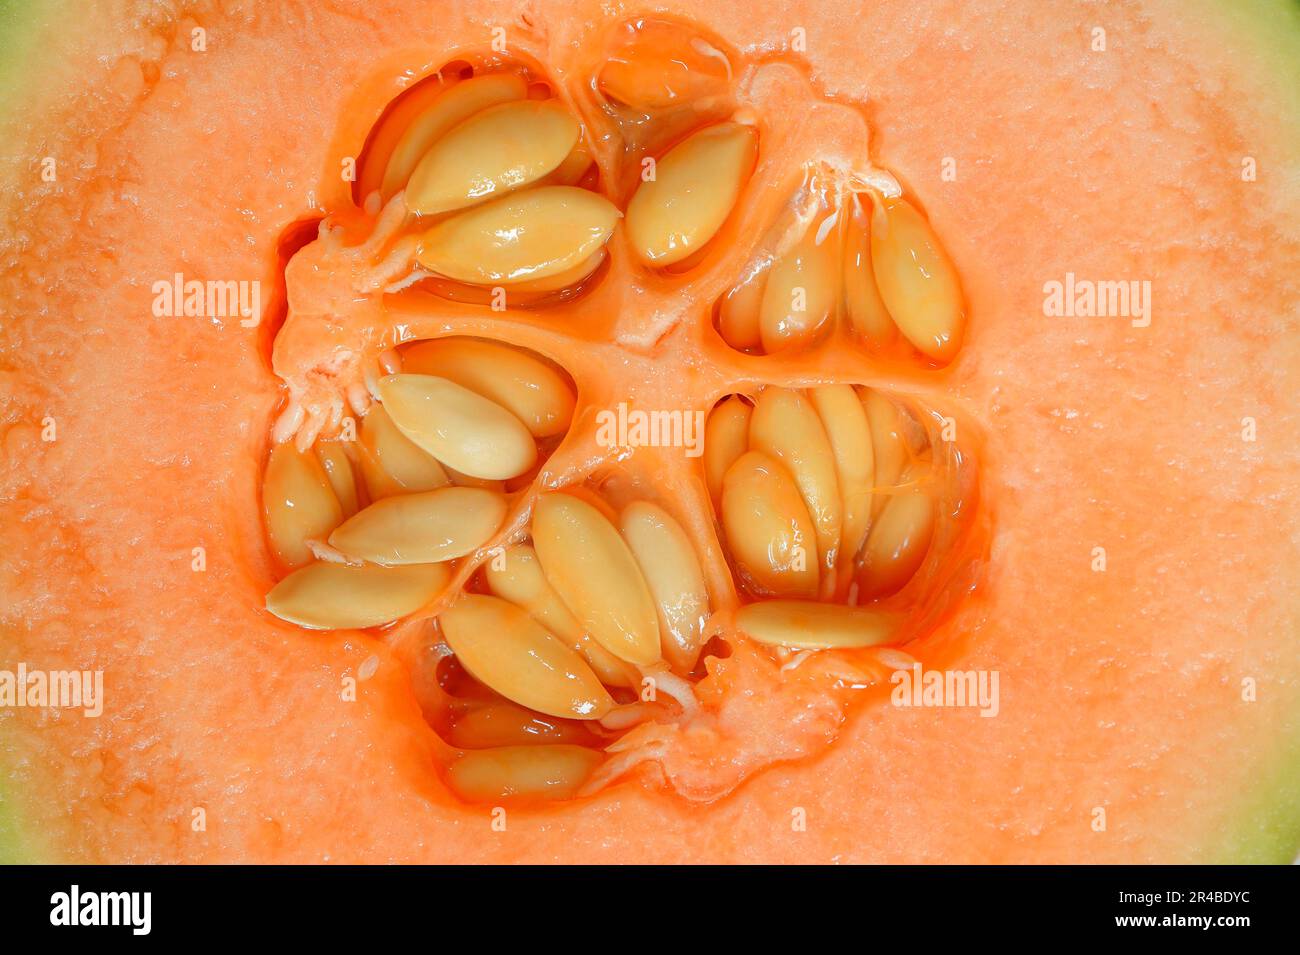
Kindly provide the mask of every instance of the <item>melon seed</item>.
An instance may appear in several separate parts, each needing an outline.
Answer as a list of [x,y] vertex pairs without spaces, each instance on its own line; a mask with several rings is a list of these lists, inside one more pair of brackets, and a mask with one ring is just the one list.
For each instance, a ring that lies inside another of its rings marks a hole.
[[386,624],[415,612],[433,600],[451,579],[451,573],[446,564],[430,564],[399,567],[361,566],[324,562],[316,562],[296,570],[278,583],[266,596],[266,606],[269,611],[284,620],[312,629],[364,628]]
[[470,487],[446,487],[431,491],[385,498],[372,504],[339,526],[329,537],[329,544],[345,555],[383,565],[434,563],[464,556],[483,546],[497,532],[505,518],[507,505],[504,495],[488,490]]
[[795,245],[776,259],[769,273],[761,302],[759,324],[763,351],[768,354],[811,340],[831,316],[835,306],[839,264],[838,249],[835,235],[824,236],[818,245],[819,230],[811,226]]
[[909,459],[908,445],[902,430],[901,413],[895,404],[875,390],[865,392],[862,400],[871,429],[875,475],[874,480],[876,492],[872,504],[872,514],[877,517],[889,499],[887,492],[895,486]]
[[739,350],[755,350],[762,346],[761,308],[767,283],[768,269],[762,267],[730,290],[719,303],[718,326],[719,334],[728,345]]
[[336,441],[322,442],[317,447],[316,452],[342,510],[342,515],[345,519],[357,513],[359,502],[356,480],[351,462],[341,444]]
[[384,377],[377,383],[382,401],[397,427],[414,443],[446,465],[472,477],[500,480],[510,479],[526,472],[536,462],[537,450],[532,435],[518,418],[500,405],[447,379],[429,375],[399,374]]
[[578,266],[607,243],[620,216],[618,209],[601,195],[571,186],[543,186],[508,195],[458,213],[427,230],[419,240],[415,258],[426,269],[458,281],[482,285],[507,284],[549,277]]
[[495,105],[525,98],[528,85],[520,75],[499,73],[473,77],[453,84],[443,91],[414,119],[398,141],[390,157],[383,176],[382,195],[385,200],[405,188],[415,168],[427,151],[450,130],[477,113]]
[[814,524],[822,571],[833,568],[837,557],[843,517],[842,500],[835,469],[835,460],[826,431],[809,401],[796,391],[777,387],[767,387],[757,396],[750,426],[750,448],[767,454],[784,465],[794,479]]
[[897,329],[888,312],[877,288],[872,266],[868,221],[858,197],[854,194],[851,198],[851,214],[846,225],[846,241],[843,262],[843,284],[844,308],[854,330],[874,345],[887,345],[897,337]]
[[629,37],[607,60],[597,76],[598,89],[608,98],[641,111],[663,110],[699,99],[719,96],[726,92],[732,68],[724,54],[686,26],[667,20],[640,19],[628,25]]
[[823,649],[865,647],[889,642],[895,634],[898,622],[896,616],[872,609],[811,601],[771,600],[746,605],[737,612],[736,625],[738,630],[760,643],[798,649]]
[[[840,384],[816,387],[809,390],[809,397],[824,427],[833,452],[842,502],[843,518],[840,549],[841,561],[854,561],[866,538],[871,519],[875,474],[873,446],[869,421],[864,406],[852,386]],[[839,578],[847,587],[849,576]]]
[[564,719],[538,713],[505,701],[477,706],[458,716],[451,725],[445,740],[454,747],[476,749],[516,745],[562,744],[592,744],[596,739],[583,722]]
[[[860,598],[864,600],[889,596],[903,587],[915,574],[928,551],[934,528],[936,507],[934,498],[925,488],[917,486],[904,489],[889,498],[872,527],[863,550],[858,580]],[[905,484],[915,478],[909,470],[901,478]]]
[[487,562],[485,574],[487,584],[492,593],[520,606],[543,626],[581,654],[604,684],[611,686],[636,687],[641,679],[637,669],[612,654],[588,635],[546,579],[533,547],[524,543],[508,548]]
[[535,505],[532,526],[534,547],[546,578],[588,634],[615,656],[642,667],[661,659],[657,609],[647,583],[630,548],[610,521],[594,506],[569,494],[553,493],[542,496]]
[[342,509],[323,466],[314,454],[297,450],[290,441],[273,447],[264,475],[262,493],[264,514],[271,547],[278,559],[289,568],[300,567],[312,560],[312,554],[307,545],[308,540],[323,540],[343,519]]
[[519,607],[498,597],[466,593],[438,618],[442,634],[462,666],[479,681],[517,704],[552,716],[599,720],[615,705],[613,700],[583,659]]
[[419,215],[432,215],[464,208],[529,185],[556,169],[567,157],[580,138],[579,122],[556,100],[537,101],[524,99],[497,105],[478,112],[443,135],[425,154],[412,173],[404,196],[408,209]]
[[670,150],[656,163],[654,180],[642,182],[627,207],[627,232],[635,253],[647,264],[660,267],[683,261],[710,241],[726,221],[753,169],[757,154],[757,132],[753,127],[730,121],[703,128]]
[[882,200],[883,214],[874,216],[871,232],[871,254],[875,279],[884,305],[905,337],[923,353],[939,362],[950,362],[960,346],[965,316],[960,285],[955,269],[929,224],[912,205],[902,198]]
[[512,746],[466,751],[447,768],[447,786],[460,798],[473,803],[512,798],[565,799],[573,797],[604,759],[603,754],[585,746],[558,744],[542,746]]
[[382,405],[373,403],[362,422],[359,438],[360,463],[370,497],[375,500],[397,494],[430,490],[449,484],[449,477],[439,462],[405,436],[398,428]]
[[707,488],[716,508],[720,501],[724,476],[733,463],[746,451],[752,406],[738,395],[731,395],[714,407],[706,423],[704,451],[703,455]]
[[702,645],[704,628],[709,614],[709,600],[703,572],[691,541],[677,521],[659,505],[639,500],[627,506],[620,515],[620,529],[635,557],[657,606],[660,628],[661,653],[672,667],[682,673],[689,673],[694,667]]
[[763,593],[785,596],[814,597],[817,592],[820,575],[816,554],[815,530],[806,506],[792,478],[778,461],[758,451],[748,451],[734,463],[724,477],[721,501],[721,516],[728,544],[739,571]]
[[496,402],[519,418],[535,437],[548,437],[565,432],[570,424],[575,404],[574,394],[566,379],[553,366],[526,352],[503,344],[465,337],[456,337],[419,342],[403,352],[403,372],[440,376]]

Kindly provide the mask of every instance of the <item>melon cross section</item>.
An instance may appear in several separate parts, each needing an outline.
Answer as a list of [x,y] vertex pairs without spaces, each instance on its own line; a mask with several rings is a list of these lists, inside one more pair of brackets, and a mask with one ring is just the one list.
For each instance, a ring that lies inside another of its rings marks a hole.
[[[499,625],[517,636],[521,654],[547,655],[546,628],[482,595],[509,548],[535,543],[542,566],[559,546],[537,536],[538,506],[573,488],[618,510],[635,501],[662,505],[681,530],[656,537],[659,509],[638,512],[642,568],[674,540],[699,563],[708,626],[694,646],[637,642],[635,616],[654,624],[654,601],[588,586],[586,600],[608,605],[585,625],[599,642],[588,657],[603,683],[633,697],[619,702],[597,683],[571,715],[602,718],[604,761],[560,754],[584,773],[583,793],[638,772],[692,800],[713,800],[765,765],[811,754],[832,743],[856,688],[879,686],[912,658],[901,647],[925,636],[976,582],[982,522],[967,422],[945,394],[944,368],[959,358],[964,313],[957,275],[914,198],[871,155],[867,121],[860,107],[826,98],[796,65],[746,54],[684,23],[645,20],[596,24],[588,43],[561,43],[520,30],[506,52],[461,52],[378,113],[367,141],[352,143],[359,174],[351,199],[327,208],[315,236],[286,263],[287,312],[274,340],[273,364],[287,395],[270,432],[271,445],[307,452],[354,438],[360,422],[395,427],[464,478],[462,506],[493,531],[460,551],[445,541],[420,549],[436,572],[374,539],[373,525],[336,531],[338,507],[323,515],[306,557],[336,563],[324,603],[345,602],[351,564],[411,564],[386,586],[397,620],[380,633],[411,660],[413,683],[436,702],[448,694],[429,669],[451,655],[481,674],[497,664],[480,631]],[[402,374],[411,343],[446,339],[495,341],[543,358],[571,380],[577,399],[562,433],[414,434],[404,402],[446,400]],[[436,451],[450,441],[487,443],[489,456],[517,439],[519,465],[499,474],[475,471],[474,458]],[[604,553],[598,535],[581,537],[600,559],[575,565],[566,599],[618,560],[623,543]],[[775,695],[807,717],[755,738],[753,711]],[[271,455],[279,487],[323,486],[339,472],[295,472],[288,451]],[[524,694],[533,710],[564,718],[566,705],[534,684]],[[387,496],[381,526],[399,528],[419,511]],[[277,614],[311,627],[335,612],[289,611],[280,587]],[[627,421],[672,422],[674,438],[628,427]],[[601,634],[602,620],[628,616],[623,634]],[[662,701],[637,698],[646,679]],[[339,618],[368,627],[380,615]],[[505,492],[500,514],[487,487]],[[529,256],[552,256],[531,273]]]

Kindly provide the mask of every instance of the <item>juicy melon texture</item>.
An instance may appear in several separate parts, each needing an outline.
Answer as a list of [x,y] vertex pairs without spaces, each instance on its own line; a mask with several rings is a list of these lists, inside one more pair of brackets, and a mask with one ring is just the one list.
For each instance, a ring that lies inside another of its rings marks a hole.
[[[409,689],[401,644],[358,633],[304,634],[255,610],[274,576],[253,502],[279,387],[255,341],[233,323],[150,318],[146,276],[256,276],[276,288],[275,246],[283,226],[338,200],[337,162],[396,89],[391,77],[429,57],[409,50],[414,4],[373,3],[373,33],[342,12],[319,11],[309,42],[286,11],[224,21],[231,40],[196,58],[185,48],[186,25],[51,8],[41,39],[49,89],[5,120],[13,156],[68,155],[79,173],[40,187],[25,173],[6,199],[8,271],[0,277],[5,388],[0,626],[7,658],[50,667],[103,667],[112,705],[99,721],[5,709],[1,761],[27,851],[47,860],[328,861],[1286,861],[1295,853],[1297,745],[1296,584],[1277,569],[1295,566],[1296,368],[1296,193],[1279,177],[1297,135],[1273,61],[1241,54],[1264,44],[1210,4],[1150,2],[1107,11],[1108,53],[1090,52],[1076,6],[1051,0],[1028,25],[1011,4],[986,0],[918,18],[915,2],[784,4],[760,23],[737,7],[694,8],[737,47],[780,47],[793,23],[808,29],[811,72],[826,89],[870,100],[874,155],[920,193],[963,278],[972,318],[960,361],[931,378],[880,376],[979,420],[982,488],[996,527],[981,590],[908,652],[926,665],[999,669],[1005,695],[996,720],[967,711],[891,708],[869,690],[844,719],[802,666],[778,681],[771,662],[743,644],[716,665],[715,695],[738,701],[722,731],[755,747],[773,735],[790,757],[704,809],[635,780],[571,804],[511,813],[511,839],[485,838],[486,819],[451,800],[428,771],[435,744]],[[1069,269],[1080,276],[1160,278],[1153,325],[1042,317],[1042,284]],[[579,336],[654,344],[673,321],[619,300]],[[600,19],[595,5],[543,3],[537,13],[557,51]],[[358,129],[337,129],[331,110],[281,108],[354,87]],[[500,10],[471,2],[441,13],[440,34],[466,37]],[[551,318],[511,326],[510,340],[562,359]],[[833,353],[781,365],[791,385],[852,367]],[[657,359],[676,376],[709,341],[670,343]],[[340,680],[374,656],[380,664],[350,704],[339,700]],[[802,752],[781,713],[807,713],[796,733],[837,737],[833,746]],[[599,393],[616,391],[595,359],[569,371]],[[677,759],[712,787],[707,751],[684,746]],[[201,144],[216,115],[237,164]],[[1259,34],[1278,35],[1292,26],[1261,6]],[[958,188],[939,180],[942,155],[957,156]],[[789,830],[792,805],[811,806],[807,832]],[[664,461],[658,483],[668,493],[687,482]],[[1241,182],[1238,156],[1256,158],[1260,180]],[[295,72],[266,68],[301,46]],[[1107,571],[1090,571],[1091,547],[1106,547]],[[1089,829],[1092,807],[1107,808],[1107,832]],[[207,832],[190,829],[194,806],[208,809]],[[1247,675],[1262,689],[1250,705],[1239,694]],[[486,334],[486,323],[458,316],[464,334]],[[1245,416],[1260,424],[1256,442],[1240,440]],[[191,570],[193,547],[205,547],[206,571]],[[47,414],[59,439],[39,440]]]

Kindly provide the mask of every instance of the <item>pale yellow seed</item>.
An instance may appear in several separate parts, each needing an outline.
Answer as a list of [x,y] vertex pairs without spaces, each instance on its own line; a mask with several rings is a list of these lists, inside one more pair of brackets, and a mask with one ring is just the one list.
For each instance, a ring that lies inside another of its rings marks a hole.
[[386,624],[415,612],[433,600],[450,581],[451,573],[446,564],[415,565],[400,567],[358,566],[318,561],[298,569],[279,582],[267,595],[266,606],[269,611],[284,620],[312,629],[364,628]]
[[616,657],[643,667],[660,659],[658,618],[653,597],[630,548],[610,521],[596,507],[571,495],[556,493],[541,496],[535,507],[532,526],[534,547],[547,579],[588,634]]
[[332,441],[322,443],[317,446],[316,452],[340,506],[344,518],[350,517],[358,511],[359,503],[356,479],[351,462],[340,443]]
[[866,647],[889,642],[895,635],[899,623],[896,616],[871,609],[810,601],[774,600],[750,604],[737,611],[736,626],[739,631],[760,643],[797,649],[824,649]]
[[604,759],[602,752],[583,746],[558,744],[543,746],[514,746],[466,751],[447,768],[447,785],[459,798],[471,802],[487,802],[512,798],[533,799],[567,799],[573,797]]
[[544,184],[549,184],[570,186],[577,185],[591,168],[595,160],[584,139],[581,136],[564,160],[548,175],[543,180]]
[[525,472],[536,462],[537,450],[533,437],[518,418],[500,405],[447,379],[429,375],[399,374],[383,377],[378,384],[381,399],[393,421],[406,437],[443,463],[471,477],[506,481]]
[[406,207],[416,214],[431,215],[465,208],[534,183],[561,165],[578,141],[581,129],[576,118],[557,100],[520,100],[496,105],[475,114],[444,134],[426,153],[413,170],[405,195]]
[[612,686],[636,687],[640,679],[639,670],[610,653],[588,635],[548,582],[532,547],[526,544],[511,546],[487,562],[485,574],[488,586],[493,593],[523,608],[541,624],[584,657],[603,683]]
[[[875,471],[872,438],[869,421],[864,407],[853,387],[848,385],[828,385],[809,389],[809,397],[825,429],[834,456],[843,509],[840,555],[841,562],[851,562],[861,548],[869,528],[874,494]],[[845,587],[849,578],[843,575],[840,579]]]
[[574,412],[575,396],[566,378],[552,366],[529,353],[504,345],[472,338],[456,337],[416,343],[402,353],[403,372],[443,377],[501,405],[518,417],[535,437],[548,437],[566,432]]
[[527,83],[521,75],[501,73],[478,76],[451,85],[432,102],[411,124],[398,141],[386,167],[381,190],[385,201],[404,188],[421,157],[448,131],[473,115],[489,107],[514,100],[523,100],[527,95]]
[[386,410],[380,404],[372,404],[363,421],[359,438],[360,462],[367,490],[373,500],[399,494],[430,490],[449,484],[449,477],[439,462],[405,436],[394,423]]
[[[859,579],[859,599],[881,598],[897,592],[914,576],[928,551],[935,524],[935,501],[928,489],[919,486],[903,490],[889,498],[872,528],[863,551]],[[905,483],[914,479],[911,472],[905,472],[902,479]]]
[[746,451],[752,406],[739,396],[734,395],[725,399],[712,410],[706,424],[704,451],[703,455],[707,488],[716,508],[721,496],[724,476],[733,463]]
[[506,486],[504,481],[478,478],[463,474],[454,469],[443,466],[452,485],[459,487],[468,487],[481,488],[501,493],[505,492]]
[[466,556],[486,544],[499,529],[506,515],[507,505],[504,495],[488,490],[469,487],[446,487],[431,491],[390,497],[374,503],[340,525],[329,537],[330,545],[347,556],[385,565],[434,563]]
[[709,614],[709,599],[702,569],[692,543],[678,522],[662,507],[645,501],[629,504],[620,515],[620,528],[623,536],[634,555],[655,601],[659,615],[661,652],[672,668],[688,674],[695,666],[703,641],[703,634]]
[[802,496],[815,527],[820,566],[823,571],[833,568],[836,562],[843,517],[842,499],[835,470],[835,460],[828,437],[811,403],[797,391],[769,386],[758,395],[750,425],[750,448],[768,454],[787,468]]
[[307,545],[308,540],[323,540],[343,518],[342,509],[321,463],[312,452],[300,452],[290,442],[273,447],[263,479],[262,495],[265,521],[272,550],[281,563],[290,568],[299,567],[309,562],[313,556]]
[[723,484],[721,512],[723,526],[732,556],[741,574],[761,592],[783,596],[815,597],[820,580],[814,526],[793,479],[779,462],[761,452],[751,451],[741,456],[726,473]]
[[703,129],[688,137],[656,162],[652,181],[642,181],[627,208],[627,233],[633,249],[644,262],[661,268],[688,258],[710,241],[726,221],[753,169],[757,154],[758,134],[753,127],[734,122],[723,122]]
[[851,214],[846,225],[847,230],[843,269],[844,308],[854,330],[874,345],[887,345],[897,337],[897,328],[888,312],[877,288],[872,266],[868,220],[856,195],[850,199]]
[[763,351],[770,354],[811,341],[830,318],[834,310],[838,288],[839,257],[834,234],[824,237],[820,245],[816,242],[818,229],[814,226],[810,228],[795,246],[777,258],[770,270],[760,306],[760,332]]
[[863,397],[863,403],[871,429],[875,475],[874,480],[876,491],[872,505],[873,517],[878,515],[889,499],[889,491],[897,485],[900,476],[909,459],[908,446],[902,430],[900,411],[894,403],[876,391],[867,391]]
[[508,702],[499,702],[477,706],[457,717],[450,726],[445,740],[452,746],[476,749],[501,746],[555,744],[590,744],[597,740],[583,723],[541,714]]
[[544,278],[514,283],[509,286],[506,297],[508,303],[512,297],[524,294],[531,296],[541,293],[555,292],[579,285],[596,271],[608,256],[607,248],[601,248],[574,267]]
[[442,634],[459,661],[472,676],[501,695],[521,705],[552,716],[585,719],[601,719],[615,704],[585,660],[523,610],[502,598],[478,594],[464,594],[438,618]]
[[758,271],[749,278],[729,291],[719,304],[718,331],[723,340],[732,347],[741,350],[755,350],[762,346],[762,335],[760,315],[769,271],[765,268]]
[[920,351],[939,362],[951,362],[960,347],[965,321],[961,287],[954,267],[928,222],[904,198],[882,200],[882,213],[874,216],[871,234],[871,251],[874,274],[882,301],[903,335]]
[[455,280],[478,285],[503,285],[545,278],[574,268],[600,250],[608,241],[620,216],[618,209],[606,199],[590,191],[570,186],[543,186],[512,194],[458,213],[429,229],[420,239],[415,258],[426,269]]

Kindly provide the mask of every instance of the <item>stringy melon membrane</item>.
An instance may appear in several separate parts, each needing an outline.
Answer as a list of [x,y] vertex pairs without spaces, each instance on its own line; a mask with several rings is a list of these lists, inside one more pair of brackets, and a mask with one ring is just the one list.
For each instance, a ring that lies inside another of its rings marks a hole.
[[[635,21],[595,86],[609,127],[626,145],[622,156],[590,151],[601,139],[529,69],[499,56],[449,67],[404,94],[380,119],[361,158],[361,209],[322,219],[317,239],[291,259],[285,279],[311,309],[291,311],[275,343],[275,364],[289,385],[262,494],[269,541],[286,576],[267,597],[268,610],[306,628],[391,626],[391,639],[440,645],[462,675],[424,704],[444,725],[438,748],[448,784],[462,799],[567,798],[612,782],[638,764],[650,764],[688,799],[714,799],[760,766],[810,753],[834,740],[849,690],[876,684],[898,665],[899,651],[875,648],[919,636],[967,587],[974,482],[968,457],[940,433],[946,419],[850,381],[797,386],[743,384],[710,405],[697,497],[655,499],[629,450],[559,473],[551,464],[588,438],[577,387],[560,362],[502,342],[387,325],[389,303],[411,295],[431,331],[441,309],[571,309],[612,276],[606,263],[686,281],[710,266],[766,162],[762,114],[737,102],[737,75],[725,53],[674,21]],[[935,235],[887,173],[809,158],[734,287],[712,306],[719,335],[737,349],[761,353],[822,347],[843,335],[869,368],[873,355],[932,368],[955,357],[965,320],[959,284]],[[754,696],[804,718],[754,737]],[[718,569],[699,547],[702,511],[729,565]],[[362,417],[356,440],[339,439],[347,410]],[[731,752],[732,773],[717,777],[718,747]]]

